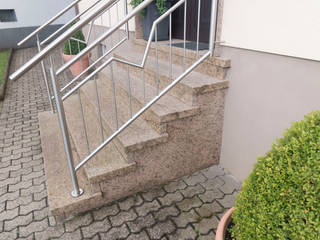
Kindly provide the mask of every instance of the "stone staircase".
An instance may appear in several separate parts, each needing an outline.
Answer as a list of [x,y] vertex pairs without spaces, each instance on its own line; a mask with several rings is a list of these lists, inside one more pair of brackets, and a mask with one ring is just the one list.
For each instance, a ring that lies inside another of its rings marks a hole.
[[[231,61],[217,58],[209,58],[194,71],[187,76],[117,137],[84,166],[78,173],[80,187],[84,189],[84,194],[76,199],[69,194],[72,189],[58,121],[56,114],[45,112],[39,115],[42,145],[45,162],[46,181],[51,215],[64,216],[76,214],[155,186],[218,163],[220,154],[224,107],[224,99],[228,86],[228,82],[223,80]],[[72,143],[74,160],[76,164],[84,158],[102,142],[102,135],[100,129],[99,113],[95,91],[95,81],[92,80],[82,87],[79,93],[71,96],[64,102],[68,128]],[[120,63],[113,65],[119,127],[130,119],[131,113],[129,108],[131,96],[132,115],[139,110],[156,95],[156,73],[154,53],[152,44],[144,72],[145,87],[143,87],[140,69],[129,67],[129,72],[131,95],[128,90],[127,67]],[[100,73],[96,82],[99,96],[104,139],[111,135],[117,129],[109,66]],[[119,58],[140,63],[142,58],[146,43],[142,40],[127,41],[113,53]],[[159,48],[159,85],[161,90],[171,82],[169,71],[169,47],[163,43]],[[182,73],[183,50],[178,48],[172,48],[173,58],[172,74],[174,79]],[[82,103],[90,149],[87,147],[79,103],[79,97]],[[187,50],[187,67],[197,58],[195,52]]]

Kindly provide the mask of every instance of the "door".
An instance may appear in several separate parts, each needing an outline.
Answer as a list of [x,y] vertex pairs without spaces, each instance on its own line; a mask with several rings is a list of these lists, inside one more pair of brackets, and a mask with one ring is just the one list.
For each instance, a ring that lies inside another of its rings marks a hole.
[[[197,36],[198,14],[198,0],[187,0],[187,15],[186,22],[187,20],[186,27],[187,25],[186,34],[186,39],[189,41],[197,41]],[[200,23],[200,29],[199,36],[200,42],[209,43],[210,27],[210,22],[211,6],[212,0],[201,0]],[[181,5],[172,15],[172,37],[178,39],[184,39],[184,5]]]

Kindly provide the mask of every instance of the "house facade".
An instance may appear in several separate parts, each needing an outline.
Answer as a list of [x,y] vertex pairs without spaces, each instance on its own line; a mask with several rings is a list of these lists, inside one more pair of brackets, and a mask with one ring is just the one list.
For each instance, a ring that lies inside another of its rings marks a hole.
[[[18,42],[28,35],[37,28],[54,16],[72,2],[72,0],[58,0],[54,1],[32,0],[25,1],[15,0],[8,1],[1,1],[0,6],[0,48],[16,48]],[[55,21],[54,23],[42,31],[39,37],[42,39],[48,36],[59,28],[75,15],[75,10],[73,9],[68,12]],[[34,46],[36,42],[32,39],[22,46],[27,47]]]

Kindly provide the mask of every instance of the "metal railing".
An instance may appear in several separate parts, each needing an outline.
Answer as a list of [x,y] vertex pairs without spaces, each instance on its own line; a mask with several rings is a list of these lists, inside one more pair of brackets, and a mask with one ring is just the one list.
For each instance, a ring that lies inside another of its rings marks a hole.
[[[50,68],[50,75],[54,98],[56,103],[58,116],[73,187],[72,196],[79,197],[84,191],[79,187],[76,172],[99,152],[154,104],[164,95],[166,94],[208,57],[213,55],[215,44],[217,9],[218,0],[212,0],[209,42],[209,50],[200,54],[199,49],[200,18],[201,0],[198,0],[197,41],[196,60],[188,67],[186,63],[186,42],[187,8],[187,0],[180,0],[155,21],[154,21],[144,54],[140,64],[112,57],[104,61],[105,57],[115,50],[119,46],[128,39],[128,21],[149,5],[154,0],[145,0],[122,19],[120,20],[106,32],[96,39],[87,47],[71,60],[63,64],[56,72],[53,62]],[[184,7],[184,36],[183,43],[184,49],[182,69],[182,73],[167,86],[163,89],[160,89],[159,78],[158,45],[158,24],[165,19],[169,17],[169,75],[171,80],[173,78],[172,55],[172,13],[180,7]],[[145,102],[145,85],[144,72],[146,63],[152,42],[154,38],[155,60],[156,95],[137,112],[133,114],[131,99],[131,92],[129,67],[137,68],[141,70],[141,77],[143,92],[143,97]],[[71,149],[70,141],[63,102],[74,93],[78,93],[84,134],[88,151],[88,155],[81,160],[79,164],[75,166]],[[119,36],[117,43],[104,53],[85,70],[73,79],[65,86],[61,89],[57,83],[58,76],[108,38],[115,32],[120,29],[125,24],[127,33],[126,37],[121,40]],[[91,151],[87,134],[86,124],[80,96],[80,88],[86,84],[90,79],[94,80],[94,89],[97,101],[98,116],[100,125],[101,139],[101,144],[97,146]],[[110,78],[112,85],[112,96],[114,108],[116,131],[105,139],[102,118],[96,75],[108,66],[110,67]],[[21,76],[39,62],[60,44],[70,38],[72,34],[88,23],[110,6],[116,1],[107,1],[105,0],[82,19],[55,40],[21,68],[9,77],[15,79]],[[119,126],[116,96],[115,91],[115,82],[113,68],[113,62],[121,63],[126,65],[128,89],[128,106],[130,113],[130,118],[121,126]],[[84,73],[96,66],[99,62],[100,65],[89,74],[80,80]],[[63,92],[74,83],[77,85],[63,95]],[[91,23],[90,29],[94,23]]]

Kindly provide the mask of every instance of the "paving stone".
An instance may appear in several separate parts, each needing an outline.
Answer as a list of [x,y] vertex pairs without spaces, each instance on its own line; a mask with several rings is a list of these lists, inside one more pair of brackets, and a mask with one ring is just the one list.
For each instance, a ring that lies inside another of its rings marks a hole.
[[198,214],[202,217],[207,218],[213,216],[215,216],[223,210],[223,209],[216,201],[212,203],[208,203],[204,204],[199,208],[197,208],[195,209]]
[[178,208],[182,211],[188,211],[193,208],[200,207],[202,204],[201,200],[196,196],[194,197],[189,199],[185,199],[182,201],[178,203],[177,204]]
[[219,176],[221,176],[225,175],[225,173],[221,167],[219,166],[213,166],[211,167],[201,171],[208,179],[213,179]]
[[230,208],[234,206],[234,202],[235,202],[237,194],[237,192],[232,193],[234,194],[229,195],[225,195],[223,199],[218,199],[217,201],[225,208]]
[[182,193],[185,198],[191,198],[195,196],[205,192],[205,189],[200,185],[197,185],[193,186],[188,186],[186,189],[180,190],[179,189],[180,193]]
[[210,218],[204,218],[198,223],[192,223],[193,226],[196,232],[198,232],[202,235],[209,234],[209,230],[210,231],[217,228],[219,221],[217,217],[213,216]]
[[147,230],[152,240],[153,239],[161,239],[165,234],[169,234],[175,231],[175,227],[171,220],[167,220],[169,221],[157,223],[156,225],[151,228],[148,228]]
[[65,240],[71,240],[80,239],[82,238],[81,235],[80,229],[75,230],[77,231],[71,232],[66,232],[58,239]]
[[111,205],[105,206],[99,209],[93,211],[94,220],[101,220],[107,217],[108,216],[114,216],[118,214],[120,210],[116,204]]
[[171,193],[167,194],[163,197],[159,198],[159,200],[163,206],[169,206],[175,203],[180,202],[183,198],[182,194],[179,192],[174,192],[176,193]]
[[45,188],[44,182],[43,184],[37,185],[33,185],[30,187],[26,189],[21,189],[20,191],[20,195],[23,196],[27,196],[33,194],[38,193],[44,190]]
[[199,194],[198,196],[203,202],[208,203],[212,202],[216,199],[223,198],[224,194],[219,190],[218,189],[214,189],[212,190],[208,190],[204,193],[203,194]]
[[65,232],[64,229],[63,225],[58,225],[60,226],[52,227],[52,226],[45,229],[44,231],[40,232],[36,232],[35,235],[35,239],[38,240],[46,240],[50,239],[57,238],[61,237],[64,233]]
[[131,209],[131,210],[127,212],[125,211],[120,212],[118,215],[114,216],[112,216],[109,218],[113,227],[117,227],[122,225],[124,222],[131,221],[135,220],[137,218],[137,214],[135,213],[133,209]]
[[34,210],[33,212],[34,216],[34,220],[38,221],[44,219],[44,218],[48,218],[49,212],[49,207],[44,207],[43,209],[39,210]]
[[21,205],[26,205],[32,202],[32,196],[26,196],[24,197],[17,197],[16,199],[12,200],[8,200],[6,203],[6,208],[9,209],[13,209]]
[[65,224],[65,228],[67,232],[72,232],[79,228],[81,226],[86,226],[90,224],[93,220],[91,213],[89,212],[84,215],[75,217],[69,221],[68,220]]
[[224,180],[224,184],[218,188],[224,193],[227,194],[232,194],[234,191],[239,190],[240,190],[241,186],[241,185],[233,176],[229,175],[225,175],[220,177],[219,177],[223,182]]
[[142,217],[139,217],[135,219],[135,220],[131,222],[127,222],[127,224],[132,233],[137,233],[144,229],[144,228],[152,226],[155,222],[155,218],[153,217],[151,213],[146,216]]
[[119,227],[115,227],[111,229],[106,233],[99,233],[101,240],[113,240],[126,239],[128,236],[130,232],[129,231],[125,224],[124,224]]
[[219,178],[213,178],[215,179],[210,179],[203,183],[200,184],[207,190],[212,190],[216,189],[224,184],[224,182]]
[[142,197],[147,201],[152,201],[156,198],[162,197],[166,194],[164,190],[161,188],[155,188],[151,189],[147,191],[142,193]]
[[91,224],[87,226],[83,227],[81,227],[82,232],[84,237],[87,238],[91,238],[95,235],[100,232],[107,232],[111,227],[111,225],[108,219],[107,218],[101,221],[95,221]]
[[182,212],[180,215],[176,217],[172,217],[172,219],[179,228],[184,228],[190,223],[196,222],[198,221],[200,216],[192,209],[191,211],[187,212]]
[[205,235],[200,235],[199,240],[211,240],[215,239],[215,235],[213,231],[210,231],[209,234]]
[[196,185],[197,184],[205,182],[207,180],[206,177],[199,172],[200,173],[195,174],[197,175],[192,175],[185,179],[184,181],[187,185],[192,186]]
[[17,233],[17,229],[15,229],[9,232],[0,232],[0,240],[7,240],[16,239],[18,234]]
[[39,209],[43,209],[46,205],[46,199],[44,199],[42,200],[38,202],[39,201],[34,201],[27,205],[21,205],[20,208],[20,214],[25,215],[35,210]]
[[142,203],[144,204],[140,206],[135,208],[139,216],[146,216],[148,213],[157,211],[160,207],[160,205],[157,201],[157,200],[152,201],[154,202],[148,202]]
[[148,240],[150,239],[145,231],[141,232],[137,234],[133,234],[132,232],[128,237],[127,240]]
[[168,206],[170,207],[165,207],[154,213],[154,215],[158,222],[159,221],[163,221],[170,217],[177,216],[178,216],[180,212],[177,208],[176,206]]
[[38,221],[34,221],[27,226],[20,226],[19,229],[19,236],[26,237],[30,235],[32,233],[36,232],[40,232],[44,230],[48,227],[48,223],[47,219],[42,219],[44,220],[37,222]]
[[21,181],[20,178],[21,177],[17,177],[13,178],[8,178],[4,180],[3,179],[0,183],[0,187],[4,187],[9,185],[9,191],[13,192],[16,191],[12,186],[16,185],[14,184],[18,185],[20,182],[20,185],[23,184],[19,181]]
[[5,220],[4,225],[4,230],[6,231],[10,231],[18,227],[19,226],[25,226],[31,223],[33,219],[32,213],[29,214],[25,216],[18,216],[15,218],[11,220]]
[[[21,189],[27,189],[31,187],[32,185],[32,181],[31,180],[27,181],[19,182],[13,185],[9,185],[9,189],[8,190],[9,192],[13,192],[17,191]],[[20,177],[17,178],[20,180]]]
[[17,208],[10,210],[6,210],[1,213],[0,214],[0,221],[9,220],[15,218],[17,215],[18,217],[18,212],[19,208]]
[[137,206],[142,204],[143,202],[143,201],[140,195],[134,195],[136,196],[131,196],[122,201],[118,203],[120,210],[122,210],[126,211],[133,207],[133,206]]
[[48,191],[44,190],[43,191],[36,193],[31,194],[33,195],[33,199],[36,201],[39,201],[45,198],[47,198],[47,192]]
[[[182,229],[177,229],[177,231],[173,234],[169,236],[169,240],[192,240],[196,239],[197,235],[197,234],[191,226],[186,227],[188,228]],[[213,238],[212,240],[214,240]]]

